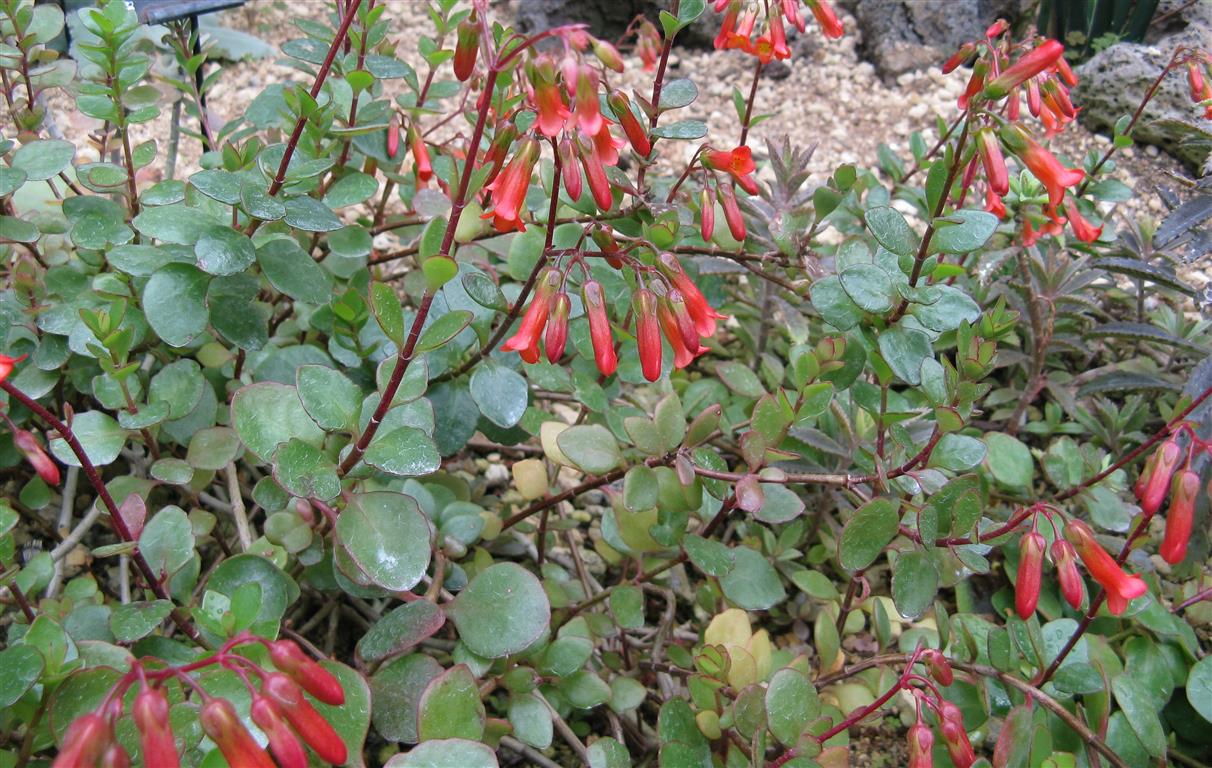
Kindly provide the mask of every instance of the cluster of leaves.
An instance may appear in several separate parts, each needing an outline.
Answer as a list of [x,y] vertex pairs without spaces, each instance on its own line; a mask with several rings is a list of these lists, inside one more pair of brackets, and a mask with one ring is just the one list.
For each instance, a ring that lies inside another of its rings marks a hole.
[[[809,180],[807,151],[767,141],[768,181],[746,198],[702,167],[703,183],[740,206],[724,228],[702,226],[717,204],[655,166],[664,146],[706,135],[699,119],[664,120],[698,97],[691,79],[663,80],[671,40],[706,10],[704,0],[681,0],[645,31],[656,87],[633,95],[629,127],[652,142],[630,165],[608,168],[610,206],[560,187],[556,152],[540,159],[512,213],[527,229],[501,234],[482,222],[494,139],[535,122],[521,63],[536,43],[489,19],[488,7],[436,0],[417,53],[424,75],[397,54],[382,2],[339,0],[327,21],[296,19],[303,36],[282,46],[302,83],[270,83],[234,121],[212,127],[199,101],[215,80],[182,28],[171,30],[168,54],[151,43],[120,0],[81,13],[78,65],[46,49],[65,23],[56,6],[0,0],[0,82],[14,133],[0,141],[0,353],[3,412],[0,542],[6,648],[0,652],[0,764],[21,766],[55,753],[75,718],[135,691],[129,671],[147,665],[201,693],[171,693],[171,728],[184,765],[224,764],[200,722],[198,700],[230,699],[247,730],[264,743],[237,668],[271,663],[257,652],[230,668],[210,663],[239,637],[303,640],[342,685],[344,706],[316,705],[348,747],[348,765],[484,768],[501,764],[838,767],[848,760],[851,726],[886,713],[889,735],[913,721],[917,693],[960,714],[914,728],[965,729],[975,751],[999,766],[1144,765],[1206,753],[1212,719],[1207,494],[1201,494],[1185,560],[1172,565],[1151,557],[1162,530],[1132,500],[1133,459],[1167,435],[1204,435],[1212,384],[1205,322],[1187,318],[1177,247],[1206,252],[1207,197],[1183,204],[1159,230],[1145,222],[1078,243],[1058,230],[1023,244],[1021,226],[965,204],[966,129],[940,121],[935,148],[914,134],[908,160],[882,147],[875,168],[842,165],[820,184]],[[1012,589],[1027,512],[1041,503],[1090,527],[1149,588],[1114,616],[1096,590],[1075,610],[1049,574],[1027,619],[1019,618]],[[676,254],[710,303],[730,316],[689,363],[646,376],[627,299],[663,252]],[[528,363],[498,350],[546,265],[571,256],[603,289],[617,343],[618,370],[600,372],[584,306],[572,296],[566,359]],[[131,143],[131,128],[161,115],[154,71],[200,123],[201,168],[186,179],[145,180],[162,147]],[[78,110],[100,122],[93,151],[48,136],[40,91],[68,86]],[[1090,201],[1108,206],[1131,197],[1106,154],[1083,160]],[[1026,168],[1009,180],[1013,205],[1048,197]],[[956,672],[919,689],[924,648]],[[141,757],[135,726],[106,710],[125,752]],[[748,136],[754,106],[738,96],[738,120]],[[611,266],[602,244],[628,251],[623,270]],[[936,765],[956,764],[942,737],[932,751]],[[59,487],[38,441],[65,470]],[[398,152],[401,120],[408,125],[410,156]]]

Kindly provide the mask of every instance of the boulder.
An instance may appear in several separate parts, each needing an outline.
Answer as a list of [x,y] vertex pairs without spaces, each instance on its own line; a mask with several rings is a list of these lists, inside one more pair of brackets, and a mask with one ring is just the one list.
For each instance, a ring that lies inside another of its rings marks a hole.
[[875,66],[878,73],[888,83],[901,74],[940,64],[963,43],[981,37],[989,24],[1001,17],[1012,19],[1020,12],[1023,0],[849,0],[840,4],[855,16],[861,37],[860,53]]
[[[1174,14],[1142,44],[1120,42],[1106,48],[1075,69],[1081,81],[1073,94],[1076,104],[1081,107],[1080,120],[1092,130],[1110,130],[1121,117],[1134,113],[1143,97],[1179,46],[1212,51],[1212,3],[1187,5],[1164,1],[1158,9],[1158,17],[1166,16],[1168,6],[1174,6]],[[1165,79],[1138,122],[1134,135],[1136,142],[1157,145],[1191,167],[1197,167],[1208,159],[1208,147],[1181,143],[1194,134],[1193,127],[1207,129],[1202,109],[1191,102],[1184,69],[1179,69]]]

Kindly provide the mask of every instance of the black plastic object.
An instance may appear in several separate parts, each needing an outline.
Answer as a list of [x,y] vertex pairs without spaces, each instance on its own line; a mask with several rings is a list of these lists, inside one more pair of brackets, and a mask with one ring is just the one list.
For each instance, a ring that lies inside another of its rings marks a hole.
[[127,4],[134,9],[140,22],[144,24],[155,25],[197,16],[244,5],[246,0],[127,0]]

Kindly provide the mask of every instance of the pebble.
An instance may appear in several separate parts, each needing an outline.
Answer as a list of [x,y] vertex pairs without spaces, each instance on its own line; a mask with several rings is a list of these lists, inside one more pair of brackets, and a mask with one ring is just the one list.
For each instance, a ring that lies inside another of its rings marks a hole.
[[494,486],[505,485],[509,483],[511,479],[511,470],[503,464],[499,463],[494,463],[489,465],[484,473],[484,477],[488,486]]

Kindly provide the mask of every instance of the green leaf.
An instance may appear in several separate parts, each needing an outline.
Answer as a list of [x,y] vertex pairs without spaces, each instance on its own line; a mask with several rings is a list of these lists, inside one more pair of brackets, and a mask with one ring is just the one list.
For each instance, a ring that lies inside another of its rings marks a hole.
[[838,277],[832,275],[816,281],[812,284],[810,292],[811,301],[814,308],[825,322],[842,331],[848,330],[856,326],[863,318],[862,311],[849,296]]
[[551,744],[553,736],[553,725],[551,713],[546,704],[533,692],[510,695],[508,718],[518,739],[522,742],[538,749],[547,749]]
[[370,688],[361,674],[347,666],[330,660],[322,660],[320,665],[338,680],[345,694],[345,701],[339,705],[330,705],[317,701],[312,702],[320,717],[332,726],[344,741],[350,760],[345,764],[353,768],[362,765],[361,760],[371,720],[372,704]]
[[383,768],[500,768],[494,751],[483,744],[473,741],[455,738],[429,741],[419,745],[407,753],[394,756],[385,764]]
[[557,444],[560,450],[578,468],[587,474],[602,475],[616,468],[623,459],[617,442],[608,429],[599,425],[575,425],[561,432],[557,438]]
[[75,146],[71,141],[60,140],[38,140],[23,144],[12,156],[11,166],[23,170],[28,181],[42,181],[52,178],[69,167],[75,156]]
[[360,658],[368,662],[374,662],[389,656],[406,652],[437,632],[445,623],[445,616],[441,609],[433,603],[426,600],[417,600],[395,608],[376,622],[357,642],[357,652]]
[[421,740],[460,738],[478,740],[483,736],[486,716],[484,705],[480,698],[476,680],[467,666],[461,663],[429,682],[419,702],[418,735]]
[[644,602],[643,593],[640,587],[632,585],[618,585],[611,594],[609,600],[611,611],[619,625],[625,629],[637,629],[644,626]]
[[624,477],[623,498],[623,504],[629,510],[636,512],[657,507],[659,486],[655,471],[651,468],[644,464],[638,464],[627,471]]
[[167,243],[192,246],[214,226],[223,226],[222,222],[205,213],[199,208],[187,206],[183,203],[146,208],[132,220],[132,224],[143,236]]
[[0,167],[0,197],[4,197],[10,195],[14,192],[22,187],[28,178],[26,171],[20,168],[6,167]]
[[839,275],[842,287],[857,306],[867,312],[882,314],[892,308],[895,291],[891,280],[887,272],[874,264],[860,264],[847,266]]
[[399,347],[403,347],[405,338],[404,318],[399,298],[391,287],[385,283],[375,282],[370,285],[370,303],[371,309],[380,327],[388,338]]
[[687,106],[694,102],[698,96],[698,90],[693,81],[687,78],[679,78],[665,82],[662,88],[660,106],[662,111],[675,109]]
[[168,345],[174,347],[185,347],[205,332],[209,321],[209,311],[206,304],[206,295],[211,276],[191,265],[175,263],[166,265],[155,272],[148,281],[142,292],[142,306],[147,320],[153,331]]
[[324,501],[333,500],[341,491],[340,479],[336,471],[336,467],[318,448],[297,438],[292,438],[277,448],[273,457],[273,477],[283,489],[300,498],[314,498]]
[[12,645],[0,652],[0,669],[4,669],[4,674],[0,676],[0,707],[8,708],[19,700],[40,679],[44,666],[44,657],[37,649],[28,645]]
[[446,611],[454,623],[464,644],[476,655],[486,658],[501,658],[524,650],[542,635],[550,622],[550,604],[539,580],[527,570],[514,563],[498,563],[477,574]]
[[172,612],[173,604],[168,600],[157,600],[148,602],[140,601],[116,606],[111,615],[109,624],[115,639],[121,643],[131,643],[149,635]]
[[324,430],[337,430],[352,431],[357,424],[363,396],[361,389],[344,375],[335,369],[320,365],[301,365],[296,370],[296,386],[303,408],[316,424]]
[[783,601],[787,595],[780,578],[768,559],[759,552],[744,546],[733,549],[733,568],[720,579],[720,586],[725,596],[739,607],[749,610],[766,610]]
[[899,503],[892,498],[880,497],[871,500],[857,510],[852,518],[846,523],[839,541],[839,557],[842,567],[850,571],[860,571],[870,566],[897,534],[899,522]]
[[920,385],[922,362],[933,357],[933,350],[930,339],[925,333],[897,325],[882,332],[878,339],[881,356],[896,375],[903,381],[913,386]]
[[1145,687],[1145,681],[1140,681],[1128,675],[1113,676],[1112,688],[1117,702],[1132,729],[1150,756],[1157,758],[1164,756],[1167,750],[1167,741],[1165,732],[1160,722],[1157,705]]
[[761,483],[761,488],[764,496],[761,507],[754,515],[756,519],[771,524],[780,524],[790,522],[804,513],[805,509],[804,502],[792,491],[782,484],[770,483]]
[[954,330],[964,322],[975,323],[980,317],[980,307],[969,296],[959,289],[952,286],[940,285],[930,287],[940,292],[938,300],[930,304],[912,303],[908,312],[927,328],[941,333]]
[[707,125],[701,120],[683,120],[665,125],[661,125],[651,131],[651,136],[676,140],[693,140],[701,138],[707,135]]
[[[597,740],[588,746],[587,750],[590,768],[631,768],[632,764],[630,756],[625,746],[613,738],[605,737]],[[697,0],[700,4],[704,0]]]
[[781,743],[787,746],[793,746],[809,724],[820,714],[820,702],[816,689],[802,673],[792,668],[786,668],[777,671],[772,677],[765,695],[765,704],[770,730]]
[[[286,611],[299,597],[299,587],[290,577],[266,558],[251,554],[240,554],[223,561],[210,576],[206,583],[207,590],[223,595],[236,602],[238,591],[247,584],[256,584],[260,589],[261,598],[259,610],[248,630],[254,634],[270,638],[277,637],[280,622]],[[346,687],[347,697],[351,696],[350,689]]]
[[389,474],[404,477],[413,477],[427,475],[436,471],[441,466],[441,457],[432,439],[422,430],[412,427],[404,426],[376,436],[363,456],[365,463]]
[[915,256],[918,248],[918,238],[900,212],[888,206],[881,206],[867,210],[864,217],[869,229],[882,247],[896,255],[908,257]]
[[483,415],[496,425],[506,429],[515,426],[521,419],[527,408],[529,397],[529,390],[526,380],[513,370],[490,360],[486,360],[477,366],[470,379],[470,393]]
[[323,441],[324,433],[311,419],[304,408],[295,387],[273,382],[260,382],[245,387],[238,391],[233,398],[231,406],[231,423],[249,451],[262,460],[269,460],[278,445],[295,437],[318,448]]
[[285,217],[285,223],[296,229],[309,232],[328,232],[340,229],[343,225],[331,209],[322,202],[306,196],[300,196],[285,201],[286,212]]
[[195,543],[192,525],[186,513],[177,506],[168,506],[159,510],[148,520],[139,536],[139,549],[154,573],[163,573],[171,576],[185,566],[193,557]]
[[717,364],[716,372],[722,382],[734,392],[744,397],[757,398],[765,394],[765,390],[757,376],[749,367],[741,363],[733,361],[724,361]]
[[993,214],[980,210],[962,209],[935,220],[936,230],[931,240],[929,254],[941,253],[965,254],[982,248],[995,231],[999,220]]
[[421,335],[416,346],[416,352],[418,353],[441,347],[450,341],[469,325],[474,316],[469,310],[454,310],[443,315],[433,322]]
[[718,578],[727,574],[732,568],[734,563],[733,550],[722,543],[711,539],[707,539],[693,534],[687,536],[682,543],[692,563],[707,575]]
[[987,448],[986,462],[991,473],[997,481],[1005,485],[1017,488],[1028,488],[1034,479],[1034,460],[1028,447],[1016,438],[1003,432],[990,432],[985,434],[983,439]]
[[[72,429],[84,452],[92,464],[99,467],[108,465],[117,459],[128,435],[112,417],[101,411],[88,411],[76,415],[71,423]],[[81,467],[80,461],[64,439],[55,437],[50,443],[51,450],[55,457],[68,466]]]
[[199,171],[188,178],[192,186],[204,195],[227,205],[238,205],[241,200],[241,181],[238,175],[229,171],[217,169]]
[[403,494],[386,492],[354,494],[338,518],[336,533],[345,551],[361,571],[375,584],[391,591],[411,590],[423,577],[429,565],[431,554],[432,528],[414,498]]
[[[1202,659],[1190,668],[1185,688],[1188,701],[1204,720],[1212,724],[1212,655]],[[0,668],[4,668],[4,664],[0,662]]]
[[976,438],[955,433],[942,435],[931,455],[929,466],[938,467],[956,472],[962,472],[977,466],[985,457],[987,451],[985,443]]
[[199,238],[194,247],[198,262],[198,267],[211,275],[233,275],[244,271],[256,261],[256,252],[250,239],[242,233],[227,227],[216,226],[209,229]]
[[428,655],[414,653],[392,659],[381,666],[370,680],[373,704],[373,722],[376,733],[386,740],[409,743],[415,743],[419,740],[417,732],[417,705],[427,685],[444,671],[440,665]]
[[938,573],[929,555],[921,551],[910,551],[897,558],[893,571],[892,586],[892,596],[898,612],[904,617],[910,619],[917,619],[931,607],[938,590]]
[[684,699],[676,698],[666,701],[661,707],[658,718],[658,734],[660,742],[659,765],[663,768],[709,768],[713,765],[709,743],[696,724],[694,712]]
[[277,238],[266,243],[256,249],[256,257],[263,273],[274,289],[298,301],[313,304],[326,304],[331,297],[333,284],[330,274],[321,267],[292,239]]

